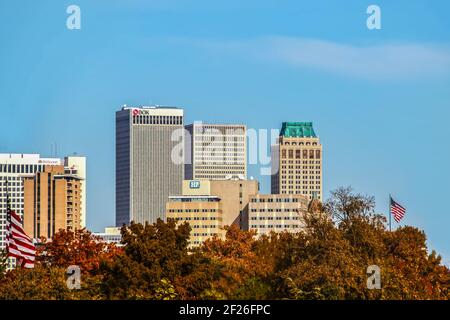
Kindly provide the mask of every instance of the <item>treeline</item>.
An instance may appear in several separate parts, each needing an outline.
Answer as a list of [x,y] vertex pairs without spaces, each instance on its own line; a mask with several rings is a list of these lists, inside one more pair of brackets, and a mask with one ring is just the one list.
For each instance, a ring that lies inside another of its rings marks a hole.
[[[409,226],[401,227],[390,233],[386,227],[386,217],[373,213],[375,203],[374,198],[352,193],[351,188],[342,188],[332,192],[332,198],[323,205],[317,202],[312,203],[307,214],[303,217],[304,231],[295,235],[285,232],[256,238],[252,232],[246,232],[234,227],[228,228],[225,241],[216,238],[206,241],[200,248],[188,249],[190,228],[188,224],[176,225],[174,221],[164,222],[160,220],[152,225],[133,224],[122,228],[123,248],[101,242],[86,230],[72,232],[60,231],[51,242],[44,242],[38,252],[36,267],[32,269],[18,269],[0,273],[0,299],[450,299],[450,270],[441,264],[441,258],[435,252],[427,253],[425,232]],[[81,267],[81,289],[68,289],[66,270],[71,264]],[[367,289],[367,267],[371,265],[378,265],[381,273],[381,289]],[[0,264],[4,269],[4,260],[0,259]]]

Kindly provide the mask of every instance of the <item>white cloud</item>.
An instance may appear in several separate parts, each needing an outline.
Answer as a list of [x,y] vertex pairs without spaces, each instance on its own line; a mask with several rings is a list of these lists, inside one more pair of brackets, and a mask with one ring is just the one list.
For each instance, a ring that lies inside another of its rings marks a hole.
[[361,46],[353,45],[321,40],[287,37],[274,36],[241,41],[196,41],[190,42],[211,49],[223,51],[242,56],[261,59],[265,62],[269,61],[281,63],[300,68],[304,68],[349,76],[372,79],[407,79],[446,75],[450,75],[450,47],[446,45],[439,45],[412,43],[395,43]]

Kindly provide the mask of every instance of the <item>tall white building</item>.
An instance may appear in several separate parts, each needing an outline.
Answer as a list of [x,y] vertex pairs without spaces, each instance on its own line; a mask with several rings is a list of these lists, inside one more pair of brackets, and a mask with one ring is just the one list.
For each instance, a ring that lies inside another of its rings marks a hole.
[[171,107],[157,107],[125,107],[116,112],[116,227],[128,224],[132,221],[140,223],[154,223],[158,218],[165,219],[165,206],[169,195],[180,195],[184,173],[184,130],[183,109]]
[[61,165],[62,163],[61,159],[53,158],[41,158],[39,154],[0,154],[0,249],[4,249],[6,245],[6,226],[7,194],[9,194],[11,205],[11,209],[13,210],[22,217],[24,212],[24,192],[22,176],[28,175],[43,171],[46,165]]
[[186,126],[186,144],[185,149],[186,153],[185,168],[185,180],[205,179],[212,180],[221,180],[233,178],[246,179],[247,175],[247,151],[246,126],[241,124],[213,124],[195,123]]

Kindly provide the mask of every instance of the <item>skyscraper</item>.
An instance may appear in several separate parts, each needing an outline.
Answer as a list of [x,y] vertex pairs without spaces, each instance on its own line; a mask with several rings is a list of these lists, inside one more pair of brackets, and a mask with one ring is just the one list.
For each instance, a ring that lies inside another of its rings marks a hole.
[[246,179],[247,175],[247,155],[246,126],[239,124],[211,124],[195,123],[186,126],[186,145],[185,149],[186,153],[185,178],[187,180],[197,179],[220,180],[233,178]]
[[180,194],[184,172],[184,122],[182,109],[171,107],[141,107],[137,108],[125,107],[116,112],[116,227],[133,221],[142,223],[146,222],[153,223],[159,218],[165,219],[165,206],[169,196]]
[[322,201],[322,174],[323,170],[322,155],[322,146],[318,137],[315,133],[311,122],[284,122],[276,144],[272,146],[272,163],[271,194],[300,194],[308,196],[311,199],[315,198]]

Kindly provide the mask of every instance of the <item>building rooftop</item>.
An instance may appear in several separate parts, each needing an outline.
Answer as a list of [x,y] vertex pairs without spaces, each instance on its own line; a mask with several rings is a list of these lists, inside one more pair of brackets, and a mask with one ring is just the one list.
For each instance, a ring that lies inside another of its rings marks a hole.
[[280,134],[280,136],[287,137],[302,137],[300,138],[309,137],[307,138],[313,137],[313,138],[317,137],[314,131],[312,122],[283,122],[282,124],[282,128]]
[[124,105],[122,108],[122,110],[138,109],[140,110],[157,109],[183,109],[178,107],[172,106],[162,106],[158,105],[152,106],[128,106]]
[[169,202],[217,202],[221,200],[221,198],[217,196],[203,195],[181,195],[177,196],[168,196]]

